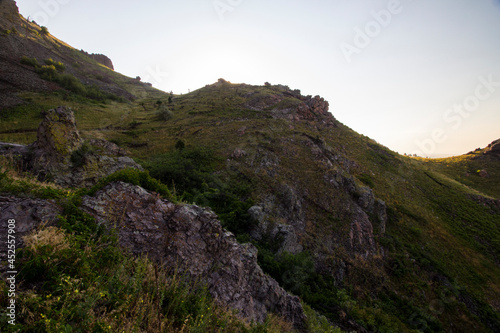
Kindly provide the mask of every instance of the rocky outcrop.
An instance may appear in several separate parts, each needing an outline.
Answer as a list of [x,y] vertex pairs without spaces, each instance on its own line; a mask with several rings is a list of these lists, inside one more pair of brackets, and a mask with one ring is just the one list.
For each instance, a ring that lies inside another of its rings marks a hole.
[[44,118],[39,126],[37,133],[37,140],[33,145],[33,149],[39,153],[39,158],[43,158],[45,162],[51,164],[65,161],[70,156],[72,152],[79,148],[83,142],[77,129],[74,114],[70,108],[60,107],[46,111],[42,115]]
[[483,196],[477,195],[471,195],[467,196],[474,201],[490,209],[492,214],[499,214],[500,216],[500,200],[498,199],[487,198]]
[[206,283],[209,291],[220,303],[236,310],[246,318],[262,322],[269,312],[274,312],[293,322],[296,328],[302,328],[305,317],[299,299],[286,293],[276,281],[265,275],[257,263],[257,249],[251,244],[239,244],[233,234],[223,229],[215,214],[210,210],[191,205],[176,205],[137,186],[119,182],[107,185],[93,197],[83,197],[82,209],[97,218],[98,222],[117,227],[120,245],[136,254],[145,254],[169,267],[176,267],[193,277]]
[[20,17],[18,8],[15,1],[13,0],[0,0],[0,13],[2,13],[0,16],[0,28],[9,29],[8,23],[17,23],[20,21]]
[[96,184],[99,179],[125,168],[133,168],[142,170],[141,166],[136,163],[130,158],[125,156],[126,152],[114,144],[104,140],[95,140],[84,141],[78,132],[73,112],[70,108],[60,107],[43,113],[44,118],[38,129],[36,142],[27,147],[3,145],[0,149],[5,153],[22,156],[22,165],[30,172],[36,175],[41,180],[48,180],[65,187],[88,187]]
[[494,141],[488,145],[488,146],[485,150],[484,154],[495,158],[500,159],[500,139],[495,141]]
[[[9,196],[0,196],[0,235],[7,235],[9,227],[8,221],[12,220],[16,221],[11,225],[15,226],[16,249],[23,247],[23,236],[41,225],[45,225],[49,226],[55,224],[57,220],[57,216],[61,214],[61,208],[52,201],[48,200],[25,198],[20,198]],[[5,263],[7,255],[7,237],[1,237],[0,244],[0,262]],[[6,269],[7,265],[0,265],[0,269]]]
[[[137,186],[121,182],[114,182],[106,186],[92,197],[84,196],[81,209],[96,218],[97,222],[117,230],[121,246],[135,255],[146,254],[155,261],[171,269],[176,269],[205,284],[210,292],[219,303],[226,307],[236,310],[242,317],[262,323],[270,313],[278,314],[294,324],[299,331],[304,329],[305,315],[298,297],[288,294],[276,281],[265,274],[257,263],[257,250],[252,244],[239,244],[233,234],[223,229],[217,217],[212,211],[192,205],[177,205]],[[20,198],[9,196],[0,196],[0,234],[6,235],[8,231],[8,219],[15,219],[17,248],[23,247],[22,237],[42,225],[55,225],[62,209],[50,200]],[[0,259],[5,260],[6,250],[6,240],[1,240]]]
[[95,60],[99,63],[113,70],[114,70],[114,67],[112,62],[110,58],[102,54],[89,54],[89,58],[90,57]]
[[275,92],[272,94],[266,94],[259,92],[254,92],[245,96],[248,100],[243,107],[257,111],[270,111],[273,118],[283,119],[287,119],[294,122],[301,121],[310,121],[319,123],[328,127],[336,127],[337,121],[329,111],[329,103],[319,96],[302,96],[299,90],[292,90],[286,86],[279,85],[268,87]]
[[255,240],[260,241],[267,238],[273,241],[279,247],[276,253],[278,255],[284,252],[295,254],[297,254],[303,251],[303,247],[300,242],[293,226],[291,225],[279,223],[274,223],[269,220],[273,217],[269,215],[269,213],[265,212],[263,207],[255,205],[251,207],[248,211],[251,218],[256,222],[256,226],[251,230],[250,235]]

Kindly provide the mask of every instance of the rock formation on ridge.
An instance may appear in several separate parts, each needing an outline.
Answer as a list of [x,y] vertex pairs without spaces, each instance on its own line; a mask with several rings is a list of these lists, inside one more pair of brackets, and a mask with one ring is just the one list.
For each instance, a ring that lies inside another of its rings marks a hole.
[[6,145],[0,146],[0,152],[21,156],[23,166],[30,172],[34,174],[41,180],[48,180],[62,186],[73,187],[86,187],[94,185],[100,179],[121,169],[130,168],[141,169],[143,168],[130,158],[125,156],[126,152],[114,144],[105,140],[94,139],[85,141],[81,138],[77,128],[73,112],[70,108],[60,107],[43,113],[44,118],[38,129],[36,142],[28,146],[20,146]]

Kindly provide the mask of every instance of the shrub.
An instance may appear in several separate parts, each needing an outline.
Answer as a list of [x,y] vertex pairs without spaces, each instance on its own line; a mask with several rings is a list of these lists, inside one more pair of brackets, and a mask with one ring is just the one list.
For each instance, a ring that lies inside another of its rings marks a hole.
[[44,62],[46,65],[51,66],[51,65],[55,67],[59,72],[64,72],[65,68],[65,65],[61,62],[57,62],[50,58],[49,59],[45,59]]
[[88,158],[95,150],[91,145],[86,142],[84,142],[80,147],[71,154],[71,158],[70,159],[72,163],[74,168],[77,168],[82,166],[86,164],[88,160]]
[[166,185],[155,179],[150,176],[148,172],[142,171],[135,169],[124,169],[116,172],[99,181],[93,188],[89,190],[88,195],[94,195],[98,191],[108,184],[112,182],[119,181],[126,182],[135,185],[140,186],[148,190],[156,192],[168,199],[173,200],[175,199]]
[[65,65],[61,62],[56,62],[51,58],[44,60],[46,65],[40,67],[36,59],[34,59],[23,57],[21,61],[22,63],[34,66],[37,73],[42,79],[58,83],[63,88],[81,96],[91,99],[101,101],[112,100],[120,102],[125,102],[125,98],[110,93],[104,92],[102,89],[95,85],[87,86],[81,83],[79,79],[70,74],[62,74],[65,69]]
[[42,26],[41,28],[41,32],[44,36],[45,35],[49,34],[48,28],[46,26]]
[[56,81],[58,77],[58,73],[56,67],[53,65],[43,65],[45,66],[38,67],[36,70],[38,74],[42,79],[50,81]]
[[56,75],[56,76],[53,81],[57,82],[59,84],[64,88],[77,94],[84,96],[86,96],[87,91],[85,87],[77,78],[72,75],[68,74],[64,74],[62,75]]
[[185,145],[184,141],[180,140],[178,140],[175,145],[175,149],[179,151],[180,151],[184,150],[185,146]]
[[163,104],[160,104],[159,109],[157,113],[158,118],[161,120],[166,121],[170,120],[173,116],[173,113],[169,110],[167,106]]
[[30,58],[26,56],[23,56],[21,59],[21,64],[27,65],[31,66],[35,68],[40,67],[40,65],[37,60],[36,58]]

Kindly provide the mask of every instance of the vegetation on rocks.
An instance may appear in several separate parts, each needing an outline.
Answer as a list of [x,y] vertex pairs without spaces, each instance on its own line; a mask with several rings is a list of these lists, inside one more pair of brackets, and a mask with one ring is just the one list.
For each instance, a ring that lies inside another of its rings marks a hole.
[[[118,229],[109,233],[78,208],[85,195],[93,196],[118,180],[158,193],[158,198],[150,193],[144,207],[163,204],[166,199],[190,212],[209,210],[189,208],[191,203],[210,208],[241,243],[253,243],[260,267],[290,293],[300,296],[307,319],[304,329],[310,332],[366,331],[379,332],[500,332],[500,240],[500,183],[498,143],[462,156],[433,160],[401,156],[341,124],[329,112],[328,103],[319,97],[302,96],[299,91],[280,85],[251,86],[222,80],[187,94],[176,95],[159,91],[137,80],[120,75],[48,34],[26,38],[11,32],[24,30],[23,24],[0,26],[0,31],[11,31],[3,37],[40,51],[29,56],[7,45],[0,50],[7,67],[15,63],[19,75],[4,78],[10,94],[0,101],[0,141],[27,145],[35,142],[42,112],[65,105],[73,109],[83,143],[70,148],[65,165],[71,172],[99,169],[96,161],[111,141],[141,164],[144,169],[124,169],[93,180],[82,189],[52,184],[50,177],[27,173],[29,155],[7,154],[0,156],[0,200],[51,199],[51,204],[66,207],[57,223],[40,228],[25,237],[25,247],[19,250],[19,302],[21,331],[46,332],[151,332],[162,331],[205,332],[290,332],[290,324],[272,314],[262,323],[249,323],[213,300],[202,281],[191,281],[172,267],[162,267],[150,259],[125,252],[117,243]],[[7,301],[5,284],[1,282],[0,307],[4,308]],[[252,244],[245,247],[252,255]]]

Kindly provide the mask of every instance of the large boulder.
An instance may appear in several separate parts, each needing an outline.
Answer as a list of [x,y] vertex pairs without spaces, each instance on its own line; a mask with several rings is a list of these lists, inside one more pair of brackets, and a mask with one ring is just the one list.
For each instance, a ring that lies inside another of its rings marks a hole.
[[495,141],[494,141],[488,145],[488,146],[485,151],[485,155],[491,156],[496,158],[500,159],[500,139]]
[[[26,198],[21,198],[2,195],[0,198],[0,235],[5,236],[0,238],[0,262],[5,263],[7,259],[7,238],[9,227],[9,220],[15,232],[16,248],[20,248],[24,246],[23,237],[42,224],[46,226],[55,225],[61,212],[61,208],[53,201],[49,200]],[[7,270],[7,265],[0,265],[0,270],[3,272]]]
[[282,289],[276,281],[265,274],[257,263],[257,250],[252,244],[239,244],[232,233],[224,230],[213,211],[192,205],[176,205],[140,187],[117,181],[108,185],[92,197],[83,197],[82,209],[97,218],[97,222],[115,226],[119,234],[120,245],[137,255],[145,253],[152,258],[168,266],[180,269],[195,279],[203,281],[212,295],[223,305],[237,310],[243,317],[260,322],[264,321],[268,313],[273,312],[284,317],[300,330],[304,326],[305,316],[298,297],[292,296]]
[[114,70],[114,67],[111,59],[108,57],[102,54],[90,54],[89,56],[93,59],[102,64],[113,70]]
[[76,150],[81,146],[83,141],[77,129],[73,111],[69,108],[63,107],[60,107],[46,111],[42,115],[44,118],[37,131],[37,141],[33,144],[33,148],[41,153],[44,159],[51,162],[63,162],[70,156],[72,152]]
[[[278,314],[294,324],[294,327],[300,331],[304,330],[306,317],[298,297],[289,294],[273,279],[264,273],[257,262],[257,250],[252,244],[239,244],[233,234],[222,228],[220,222],[212,211],[193,205],[176,204],[161,198],[156,194],[137,186],[121,182],[115,182],[107,185],[94,196],[85,196],[82,201],[81,209],[96,218],[96,221],[118,231],[120,246],[135,255],[146,254],[153,260],[173,270],[179,270],[195,280],[204,283],[215,299],[223,306],[237,311],[241,317],[263,323],[269,313]],[[0,234],[4,235],[8,234],[8,219],[15,219],[16,238],[18,239],[17,248],[23,248],[22,237],[42,226],[57,225],[58,216],[62,213],[62,209],[52,200],[21,198],[13,196],[0,196]],[[6,261],[6,238],[0,242],[0,259]]]
[[0,146],[0,152],[23,155],[23,166],[43,181],[51,181],[61,186],[70,187],[88,187],[96,184],[98,180],[119,170],[129,168],[142,169],[142,167],[127,156],[125,151],[114,144],[105,140],[94,139],[86,141],[82,139],[76,125],[75,119],[72,109],[65,107],[59,107],[43,113],[43,120],[38,129],[36,142],[26,147],[13,146],[4,144]]

